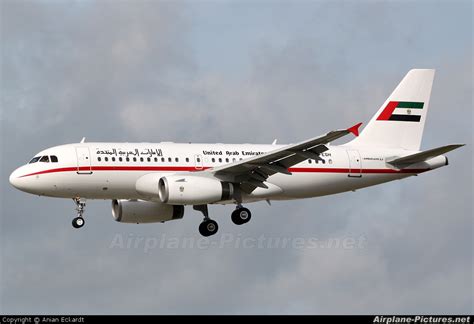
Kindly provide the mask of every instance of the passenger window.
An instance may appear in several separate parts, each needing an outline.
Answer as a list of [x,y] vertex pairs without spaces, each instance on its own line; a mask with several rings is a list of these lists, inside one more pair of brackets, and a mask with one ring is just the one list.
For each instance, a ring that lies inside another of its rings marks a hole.
[[99,157],[96,159],[100,162],[101,161],[101,157]]
[[114,163],[115,161],[115,157],[112,157],[111,159]]
[[154,159],[154,162],[158,162],[158,158],[156,156]]
[[150,162],[151,162],[151,160],[148,156],[147,161]]
[[144,161],[143,157],[140,157],[140,162],[143,162]]
[[212,162],[214,163],[215,162],[215,158],[212,158]]
[[127,156],[126,158],[126,162],[129,162],[130,160]]
[[122,157],[119,157],[119,162],[122,162],[123,158],[122,160]]
[[136,162],[137,160],[135,156],[133,159],[133,162]]
[[168,159],[168,162],[172,162],[172,158],[170,156]]
[[175,160],[175,162],[179,162],[179,158],[176,157]]
[[108,157],[106,157],[103,159],[107,162],[108,161]]
[[312,162],[312,160],[310,158],[308,162],[310,165]]
[[196,159],[197,162],[201,162],[201,159],[199,158]]
[[41,156],[40,162],[49,162],[49,157],[47,156],[43,156],[42,158]]
[[234,158],[231,160],[234,162],[237,160]]
[[161,159],[161,162],[165,162],[165,158],[163,156]]
[[41,157],[39,156],[35,157],[28,163],[34,163],[38,162]]
[[226,160],[227,164],[229,161],[229,159],[227,157]]
[[189,158],[186,158],[186,162],[189,162]]
[[50,155],[50,161],[56,163],[58,162],[58,160],[57,156],[52,155],[51,157]]

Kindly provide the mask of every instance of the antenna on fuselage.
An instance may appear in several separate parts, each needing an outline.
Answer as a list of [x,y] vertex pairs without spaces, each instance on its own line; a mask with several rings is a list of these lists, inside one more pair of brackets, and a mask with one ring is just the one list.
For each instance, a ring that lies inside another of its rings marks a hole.
[[86,138],[84,136],[81,141],[80,142],[80,143],[84,143]]

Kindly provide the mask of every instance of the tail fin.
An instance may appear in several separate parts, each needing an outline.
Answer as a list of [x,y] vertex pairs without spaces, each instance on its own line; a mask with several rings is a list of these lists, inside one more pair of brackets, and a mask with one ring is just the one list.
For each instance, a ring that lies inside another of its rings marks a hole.
[[428,110],[431,91],[435,70],[431,69],[414,69],[409,71],[397,87],[370,121],[358,137],[351,142],[350,145],[361,146],[368,146],[388,148],[397,148],[418,151],[420,148],[424,126]]

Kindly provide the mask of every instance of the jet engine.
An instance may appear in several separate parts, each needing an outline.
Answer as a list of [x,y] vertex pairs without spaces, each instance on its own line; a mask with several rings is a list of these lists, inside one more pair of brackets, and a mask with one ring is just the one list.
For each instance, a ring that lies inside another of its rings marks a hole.
[[128,223],[145,223],[164,222],[183,218],[184,212],[184,206],[174,205],[169,205],[158,202],[154,202],[139,200],[112,200],[112,215],[117,222]]
[[161,177],[158,183],[158,191],[161,202],[174,205],[174,204],[187,205],[198,205],[218,202],[232,199],[234,190],[233,183],[223,182],[213,178],[199,176],[177,175],[172,175]]

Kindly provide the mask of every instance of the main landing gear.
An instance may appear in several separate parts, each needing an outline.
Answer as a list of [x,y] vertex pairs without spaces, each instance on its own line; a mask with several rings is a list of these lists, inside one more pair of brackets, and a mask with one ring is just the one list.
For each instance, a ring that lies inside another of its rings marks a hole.
[[77,217],[72,220],[72,226],[75,228],[80,228],[84,226],[85,222],[83,216],[85,208],[86,205],[85,200],[81,200],[81,199],[77,197],[78,198],[73,198],[73,202],[74,201],[76,205]]
[[236,209],[232,212],[231,217],[232,222],[237,225],[241,225],[246,223],[250,221],[251,217],[251,213],[249,209],[245,208],[241,205],[237,205]]
[[207,237],[216,234],[218,230],[218,223],[213,220],[209,218],[208,210],[208,206],[206,205],[194,205],[193,208],[194,209],[203,213],[204,218],[200,225],[199,226],[199,231],[201,235]]
[[[204,218],[199,227],[199,231],[201,235],[207,237],[216,234],[218,230],[218,226],[217,222],[209,218],[208,207],[207,205],[194,205],[192,208],[203,213]],[[232,213],[231,218],[234,224],[241,225],[246,223],[250,221],[251,217],[251,213],[249,209],[243,207],[242,205],[238,204],[236,208]]]

